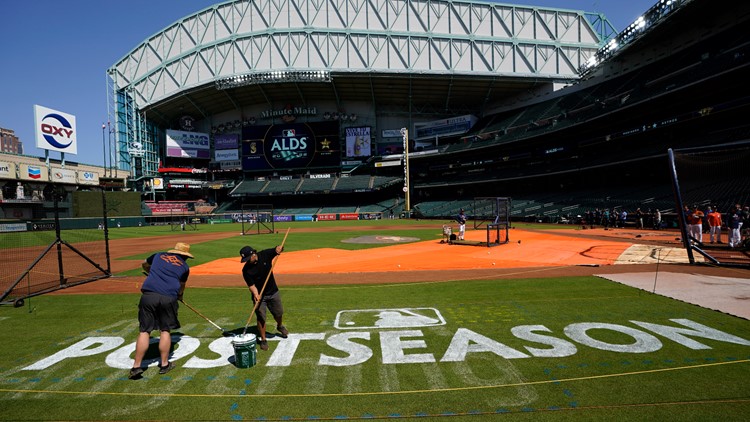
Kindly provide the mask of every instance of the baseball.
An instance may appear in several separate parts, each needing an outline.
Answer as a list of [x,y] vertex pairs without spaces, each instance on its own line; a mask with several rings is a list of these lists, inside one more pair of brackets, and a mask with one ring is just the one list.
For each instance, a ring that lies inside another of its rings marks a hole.
[[492,265],[495,266],[496,265],[495,262],[492,262]]
[[398,264],[397,267],[400,268],[401,266],[402,265]]

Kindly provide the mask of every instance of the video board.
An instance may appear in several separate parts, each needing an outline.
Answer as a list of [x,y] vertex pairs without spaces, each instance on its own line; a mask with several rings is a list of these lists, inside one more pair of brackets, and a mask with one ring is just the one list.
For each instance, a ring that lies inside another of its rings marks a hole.
[[296,169],[329,167],[341,167],[341,148],[339,136],[339,122],[330,122],[295,123],[264,126],[251,126],[242,128],[242,171],[255,171],[279,169]]

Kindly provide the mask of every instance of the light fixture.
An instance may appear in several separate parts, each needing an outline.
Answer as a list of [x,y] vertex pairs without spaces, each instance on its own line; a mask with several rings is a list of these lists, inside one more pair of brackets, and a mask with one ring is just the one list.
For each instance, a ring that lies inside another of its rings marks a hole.
[[310,71],[299,71],[278,70],[274,71],[264,72],[240,75],[236,75],[215,80],[216,88],[221,90],[234,88],[248,85],[283,82],[320,82],[331,83],[331,77],[330,72],[326,70]]

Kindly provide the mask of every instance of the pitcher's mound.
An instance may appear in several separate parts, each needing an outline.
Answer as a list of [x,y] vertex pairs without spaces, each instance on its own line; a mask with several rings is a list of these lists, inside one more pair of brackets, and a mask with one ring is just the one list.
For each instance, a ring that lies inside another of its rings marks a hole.
[[375,244],[386,244],[405,243],[418,241],[421,239],[413,237],[392,236],[374,235],[369,236],[363,236],[341,240],[344,243]]

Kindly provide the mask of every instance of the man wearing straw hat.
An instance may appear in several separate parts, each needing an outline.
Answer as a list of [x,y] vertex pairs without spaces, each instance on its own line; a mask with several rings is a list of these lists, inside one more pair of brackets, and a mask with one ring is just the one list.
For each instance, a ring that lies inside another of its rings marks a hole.
[[247,245],[240,250],[241,262],[245,264],[242,270],[243,277],[251,292],[254,306],[258,303],[255,311],[259,336],[260,350],[268,350],[268,345],[266,337],[266,308],[270,311],[277,324],[277,328],[282,338],[287,338],[289,332],[283,324],[283,308],[280,293],[273,274],[273,261],[276,256],[280,255],[283,250],[283,244],[272,248],[258,251]]
[[140,379],[145,369],[141,367],[142,361],[150,344],[150,332],[160,330],[159,343],[160,360],[159,365],[159,374],[165,374],[174,368],[174,364],[168,360],[172,344],[170,331],[181,327],[178,318],[178,302],[182,297],[189,274],[189,267],[185,259],[192,257],[189,244],[178,242],[172,250],[152,254],[142,265],[144,272],[147,276],[142,286],[138,317],[139,323],[139,334],[137,338],[134,363],[129,373],[129,379]]

